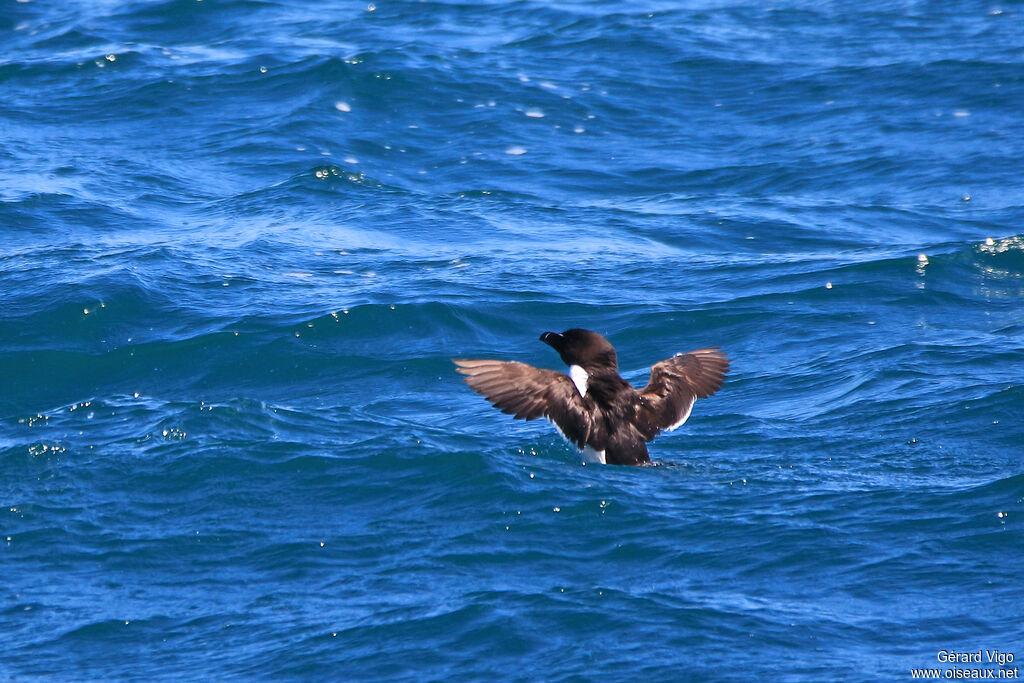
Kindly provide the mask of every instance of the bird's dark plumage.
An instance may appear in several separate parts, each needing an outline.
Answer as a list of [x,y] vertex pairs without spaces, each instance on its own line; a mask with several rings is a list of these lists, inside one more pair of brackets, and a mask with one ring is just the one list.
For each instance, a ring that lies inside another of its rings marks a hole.
[[603,336],[589,330],[571,329],[561,333],[546,332],[539,338],[554,348],[570,368],[570,375],[521,363],[492,360],[453,360],[468,385],[502,411],[518,419],[530,420],[544,417],[550,420],[568,440],[581,449],[592,449],[601,461],[610,464],[638,465],[650,463],[646,445],[661,431],[675,429],[686,421],[696,399],[709,397],[722,386],[730,361],[718,348],[706,348],[675,356],[653,365],[648,386],[638,391],[618,375],[616,351]]

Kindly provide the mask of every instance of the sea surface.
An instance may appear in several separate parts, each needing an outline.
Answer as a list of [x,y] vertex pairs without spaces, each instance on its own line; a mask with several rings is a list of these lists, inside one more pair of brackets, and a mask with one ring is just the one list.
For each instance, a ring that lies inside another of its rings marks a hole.
[[[906,2],[425,1],[199,0],[2,0],[0,25],[0,680],[904,681],[914,668],[1009,670],[1024,661],[1024,8],[1019,1]],[[500,358],[563,369],[540,332],[590,327],[616,344],[623,377],[643,386],[651,364],[680,351],[720,345],[734,361],[724,388],[696,405],[688,424],[650,444],[657,467],[588,466],[546,421],[516,422],[467,389],[450,358]],[[983,663],[942,663],[941,652],[985,652]],[[987,663],[995,649],[1018,661]]]

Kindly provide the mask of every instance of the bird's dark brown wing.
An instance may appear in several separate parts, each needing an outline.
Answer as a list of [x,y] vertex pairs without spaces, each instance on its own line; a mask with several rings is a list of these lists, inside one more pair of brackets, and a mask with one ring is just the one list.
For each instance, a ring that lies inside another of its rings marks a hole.
[[638,427],[645,438],[650,441],[661,430],[671,431],[684,423],[690,415],[694,401],[698,398],[705,398],[716,392],[721,386],[728,371],[729,360],[717,347],[701,349],[684,354],[679,354],[652,366],[650,380],[647,386],[640,392],[641,396],[638,408]]
[[492,360],[452,360],[457,366],[457,371],[465,375],[464,381],[475,391],[483,396],[502,412],[513,415],[517,419],[533,420],[542,417],[549,419],[567,439],[581,448],[586,444],[592,430],[592,419],[571,379],[566,375],[555,371],[536,368],[523,363]]

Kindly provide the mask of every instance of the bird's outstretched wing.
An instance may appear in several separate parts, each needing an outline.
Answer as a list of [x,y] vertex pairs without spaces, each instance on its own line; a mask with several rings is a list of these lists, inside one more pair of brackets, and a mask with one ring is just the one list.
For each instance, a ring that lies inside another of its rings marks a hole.
[[492,360],[452,360],[457,366],[457,371],[465,375],[464,381],[475,391],[483,396],[502,412],[513,415],[517,419],[533,420],[542,417],[549,419],[567,439],[582,449],[587,442],[593,426],[593,420],[572,380],[565,374],[550,370],[536,368],[523,363]]
[[695,350],[685,354],[679,354],[652,366],[649,384],[640,392],[640,402],[638,408],[638,427],[645,439],[650,440],[661,430],[671,431],[684,423],[689,416],[695,399],[709,397],[720,388],[727,372],[730,361],[718,347]]

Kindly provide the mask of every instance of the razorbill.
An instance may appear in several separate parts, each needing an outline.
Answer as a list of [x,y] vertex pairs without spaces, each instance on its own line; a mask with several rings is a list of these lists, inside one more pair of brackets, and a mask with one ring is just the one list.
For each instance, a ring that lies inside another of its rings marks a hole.
[[544,332],[539,339],[554,348],[569,367],[569,374],[534,367],[524,363],[493,360],[453,360],[468,385],[503,412],[520,419],[530,420],[544,417],[551,421],[565,438],[598,462],[621,465],[642,465],[650,463],[646,444],[662,430],[671,431],[683,424],[689,416],[695,400],[713,395],[723,383],[730,361],[717,347],[701,349],[678,355],[653,365],[648,385],[639,392],[618,375],[615,349],[601,334],[584,329],[570,329],[562,333]]

